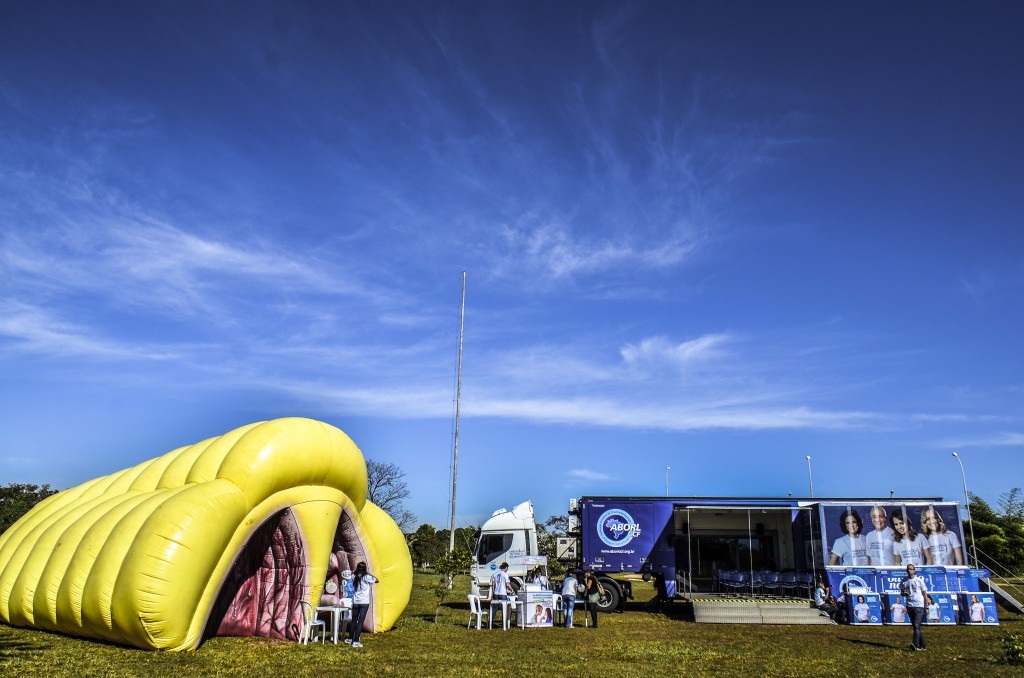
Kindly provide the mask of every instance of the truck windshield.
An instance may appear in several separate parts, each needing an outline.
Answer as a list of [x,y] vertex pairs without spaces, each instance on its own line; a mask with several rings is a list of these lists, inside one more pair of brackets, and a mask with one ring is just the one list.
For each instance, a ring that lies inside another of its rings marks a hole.
[[498,556],[506,552],[511,548],[513,535],[510,533],[494,533],[482,535],[477,548],[477,560],[478,564],[484,564],[488,563]]

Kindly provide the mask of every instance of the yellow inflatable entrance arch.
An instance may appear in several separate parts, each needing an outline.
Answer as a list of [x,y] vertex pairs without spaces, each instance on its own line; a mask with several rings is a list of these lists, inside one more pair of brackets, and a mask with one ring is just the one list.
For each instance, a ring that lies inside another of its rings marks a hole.
[[390,629],[408,604],[412,582],[411,561],[402,531],[386,513],[367,500],[366,464],[357,446],[340,429],[312,419],[288,418],[249,425],[53,495],[40,503],[0,536],[0,619],[12,625],[38,628],[144,648],[172,650],[196,649],[207,636],[246,635],[295,638],[302,621],[299,600],[319,601],[324,584],[362,560],[378,579],[365,627],[371,631]]

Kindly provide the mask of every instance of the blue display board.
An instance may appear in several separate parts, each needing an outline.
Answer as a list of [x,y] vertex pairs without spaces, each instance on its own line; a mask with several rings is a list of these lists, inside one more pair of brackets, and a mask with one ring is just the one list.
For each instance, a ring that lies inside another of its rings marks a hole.
[[882,594],[882,616],[884,624],[909,625],[910,621],[907,605],[906,596],[899,594]]
[[975,593],[958,593],[960,623],[971,625],[998,625],[998,613],[994,593],[973,592]]
[[[844,585],[865,587],[877,593],[900,594],[900,583],[906,575],[906,570],[897,568],[846,568],[830,567],[827,572],[829,581],[837,592],[844,591]],[[979,590],[979,580],[989,576],[989,571],[982,569],[972,569],[948,568],[933,566],[923,566],[916,573],[924,579],[928,591],[941,592],[970,592]]]
[[949,625],[956,624],[959,610],[958,604],[957,595],[953,593],[931,593],[930,596],[932,603],[926,611],[926,617],[925,622],[930,625]]
[[848,620],[851,625],[877,625],[883,623],[882,606],[880,595],[876,593],[866,593],[847,596]]

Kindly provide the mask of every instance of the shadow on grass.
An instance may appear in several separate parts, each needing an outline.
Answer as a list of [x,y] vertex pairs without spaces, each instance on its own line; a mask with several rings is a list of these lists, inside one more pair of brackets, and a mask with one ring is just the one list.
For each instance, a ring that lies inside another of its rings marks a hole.
[[847,642],[852,644],[865,645],[898,651],[909,651],[909,643],[894,645],[892,643],[888,643],[872,641],[856,638],[850,638],[838,636],[837,635],[836,640]]
[[36,651],[41,652],[46,650],[50,647],[46,643],[4,639],[0,641],[0,659],[8,657],[12,657],[19,653]]

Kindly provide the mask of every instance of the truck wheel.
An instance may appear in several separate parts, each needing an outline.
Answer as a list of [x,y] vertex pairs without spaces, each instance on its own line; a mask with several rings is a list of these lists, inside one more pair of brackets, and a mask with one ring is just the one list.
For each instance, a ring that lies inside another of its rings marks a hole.
[[598,610],[604,613],[609,613],[617,611],[619,607],[621,599],[621,593],[617,584],[611,580],[605,579],[601,579],[601,584],[605,592],[599,599]]

